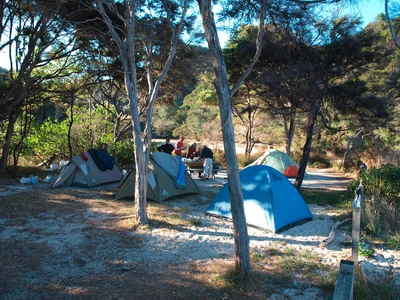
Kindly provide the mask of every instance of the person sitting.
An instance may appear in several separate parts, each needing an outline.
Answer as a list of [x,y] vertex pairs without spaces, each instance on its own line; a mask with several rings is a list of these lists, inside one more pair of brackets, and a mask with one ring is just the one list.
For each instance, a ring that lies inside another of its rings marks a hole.
[[171,143],[170,145],[170,139],[167,138],[166,141],[166,143],[162,145],[157,148],[157,151],[162,152],[164,152],[171,155],[175,148]]
[[201,153],[201,158],[205,159],[204,160],[203,165],[204,169],[203,172],[203,176],[202,180],[207,180],[212,177],[213,173],[213,154],[212,150],[205,145],[204,145],[202,150]]
[[195,143],[193,143],[190,147],[189,146],[186,154],[186,158],[190,159],[194,159],[194,158],[196,155],[196,148],[197,144]]

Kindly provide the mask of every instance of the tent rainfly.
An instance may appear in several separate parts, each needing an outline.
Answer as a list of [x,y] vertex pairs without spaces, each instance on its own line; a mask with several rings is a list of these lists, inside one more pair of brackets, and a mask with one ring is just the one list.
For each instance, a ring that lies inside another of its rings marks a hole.
[[[169,155],[169,154],[161,152],[155,152],[150,155],[150,160],[148,172],[148,177],[147,198],[154,201],[161,202],[169,198],[174,197],[192,194],[199,194],[200,192],[196,184],[187,171],[186,173],[186,168],[182,161],[179,157]],[[127,199],[134,200],[135,184],[135,170],[131,170],[126,175],[117,188],[114,196],[116,200]]]
[[[245,216],[248,224],[268,230],[276,233],[305,222],[312,220],[313,217],[307,205],[297,190],[293,185],[282,173],[271,167],[263,165],[258,165],[245,168],[240,173],[240,178],[244,203]],[[232,219],[230,197],[227,183],[216,196],[206,211],[206,214],[208,214]]]
[[69,186],[92,187],[100,185],[118,182],[123,178],[123,171],[117,164],[113,157],[101,151],[91,149],[75,157],[65,166],[60,170],[53,184],[53,188],[64,186]]
[[294,161],[285,153],[278,150],[266,151],[261,157],[260,157],[255,161],[246,167],[258,165],[266,165],[274,168],[281,172],[284,175],[289,178],[296,177],[298,172],[299,168],[298,164]]

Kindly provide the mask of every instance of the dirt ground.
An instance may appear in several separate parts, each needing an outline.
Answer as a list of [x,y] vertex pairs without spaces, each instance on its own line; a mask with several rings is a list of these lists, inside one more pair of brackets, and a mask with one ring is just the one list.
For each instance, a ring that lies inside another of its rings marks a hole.
[[[201,194],[159,203],[148,202],[149,226],[136,227],[133,221],[134,207],[132,201],[115,201],[112,196],[117,184],[92,189],[70,188],[52,189],[50,184],[42,182],[37,185],[24,185],[17,183],[0,184],[0,299],[189,299],[292,299],[279,289],[289,289],[291,282],[268,286],[269,294],[247,293],[243,291],[235,291],[219,286],[216,278],[234,265],[231,222],[204,216],[205,209],[226,181],[222,173],[217,179],[206,182],[197,181]],[[348,178],[336,174],[308,172],[303,187],[312,187],[318,184],[318,188],[344,189]],[[303,298],[297,294],[296,299],[325,299],[327,294],[310,286],[297,283],[298,291],[302,292]],[[260,243],[265,233],[251,228],[250,234],[255,236]],[[201,226],[191,223],[196,219],[201,220]],[[312,296],[306,296],[308,290]]]

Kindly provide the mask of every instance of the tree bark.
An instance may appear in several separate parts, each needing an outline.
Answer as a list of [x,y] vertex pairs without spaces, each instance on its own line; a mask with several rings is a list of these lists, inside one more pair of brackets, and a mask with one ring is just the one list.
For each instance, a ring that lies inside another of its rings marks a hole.
[[[296,113],[295,111],[291,113],[289,119],[289,125],[287,129],[286,136],[286,153],[290,158],[291,154],[291,147],[294,135],[295,130],[296,118]],[[285,123],[286,125],[286,122]],[[285,127],[286,129],[286,126]]]
[[295,186],[300,192],[302,183],[304,178],[306,167],[307,167],[311,150],[313,135],[314,128],[318,113],[319,108],[317,105],[317,100],[314,98],[310,106],[310,110],[308,114],[308,122],[306,132],[306,139],[303,150],[301,161],[299,166],[299,170],[294,183]]
[[211,7],[211,1],[207,0],[197,0],[199,5],[202,20],[210,53],[212,58],[216,79],[214,83],[218,97],[225,154],[227,165],[228,185],[230,194],[232,217],[233,221],[235,248],[235,263],[236,269],[243,277],[251,272],[251,267],[249,251],[249,240],[243,202],[243,197],[240,180],[235,145],[234,129],[232,120],[231,99],[231,92],[229,88],[227,72],[221,48]]
[[18,116],[14,113],[10,113],[9,117],[6,135],[5,138],[5,142],[3,146],[1,159],[0,160],[0,176],[4,176],[6,174],[7,168],[7,162],[11,145],[11,142],[12,136],[14,132],[14,126]]
[[[174,24],[175,17],[170,9],[168,2],[163,2],[163,8],[167,16],[166,21],[171,30],[171,42],[170,51],[163,67],[162,72],[158,74],[157,80],[153,80],[152,55],[154,47],[150,36],[147,52],[148,58],[147,72],[148,90],[148,94],[146,110],[146,124],[142,134],[139,114],[140,110],[139,103],[136,61],[135,41],[137,40],[136,31],[137,1],[133,0],[126,0],[125,16],[120,15],[117,8],[113,3],[103,0],[96,0],[97,8],[101,15],[120,51],[120,56],[124,72],[125,87],[129,100],[131,115],[132,131],[134,142],[135,172],[135,191],[134,196],[136,215],[136,221],[140,224],[148,224],[147,207],[147,184],[148,166],[151,147],[151,123],[154,112],[154,107],[161,85],[167,74],[173,61],[181,32],[185,23],[185,19],[189,0],[185,0],[181,7],[182,11],[178,25]],[[106,11],[105,7],[117,15],[120,20],[124,23],[125,29],[124,35],[121,35]]]
[[366,134],[364,135],[360,138],[359,136],[363,130],[365,128],[361,128],[352,136],[349,139],[346,150],[343,156],[341,163],[341,168],[346,168],[347,162],[347,161],[352,155],[356,150],[358,146],[362,144],[365,138],[366,137],[372,135],[370,134]]

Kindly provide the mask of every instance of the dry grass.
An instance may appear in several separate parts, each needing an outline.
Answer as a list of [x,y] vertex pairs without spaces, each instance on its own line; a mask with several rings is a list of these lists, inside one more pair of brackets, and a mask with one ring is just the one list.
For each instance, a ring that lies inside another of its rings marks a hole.
[[[216,259],[190,261],[186,260],[159,264],[150,264],[144,259],[139,262],[132,258],[143,253],[147,233],[179,232],[184,231],[193,226],[203,226],[196,218],[188,217],[188,209],[171,205],[168,201],[162,203],[148,202],[147,211],[151,224],[144,226],[135,226],[134,217],[134,203],[130,201],[113,201],[112,192],[98,190],[72,189],[36,189],[29,192],[23,192],[8,196],[0,196],[0,236],[0,299],[11,299],[270,299],[274,293],[280,294],[284,290],[294,287],[298,292],[290,299],[308,299],[302,292],[315,287],[318,291],[318,299],[325,299],[332,294],[337,276],[336,271],[320,263],[319,258],[308,251],[280,250],[278,243],[258,251],[252,251],[251,256],[253,271],[247,279],[240,280],[234,270],[234,257],[222,256]],[[206,203],[201,196],[191,196],[192,207],[203,207]],[[6,240],[2,240],[8,230],[19,233],[11,236]],[[209,193],[206,198],[212,199],[216,194],[210,189],[204,192]],[[65,239],[69,239],[69,243],[65,243]]]
[[[115,253],[124,252],[134,254],[141,249],[145,241],[140,235],[132,235],[133,230],[139,232],[157,228],[160,231],[180,231],[191,226],[201,226],[197,219],[183,219],[186,209],[172,206],[167,202],[161,203],[148,202],[148,215],[151,221],[147,226],[134,227],[134,218],[128,217],[135,213],[132,201],[113,201],[111,193],[92,190],[61,189],[61,190],[39,189],[32,192],[20,193],[0,198],[0,224],[4,228],[18,228],[19,236],[13,236],[0,244],[0,298],[9,299],[75,299],[254,299],[266,299],[275,292],[281,289],[290,287],[294,275],[303,285],[314,285],[315,277],[304,276],[312,266],[300,265],[293,253],[266,255],[273,253],[273,248],[264,253],[252,254],[254,273],[245,280],[239,280],[234,271],[234,257],[225,257],[208,261],[152,266],[148,266],[145,261],[141,264],[128,264],[124,259],[116,259]],[[58,234],[67,226],[76,226],[71,232],[79,231],[87,240],[77,248],[73,245],[65,248],[50,247],[49,243],[62,242],[63,236]],[[97,261],[105,265],[103,270],[91,265]],[[321,298],[332,292],[332,286],[328,286],[327,291]],[[41,220],[40,226],[34,228],[35,220]],[[98,248],[107,244],[107,252]],[[203,204],[200,198],[193,203]],[[44,228],[42,224],[49,224],[49,228]],[[85,270],[93,268],[92,273]],[[300,269],[294,273],[293,269]]]

